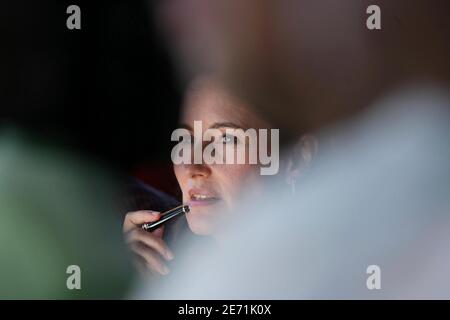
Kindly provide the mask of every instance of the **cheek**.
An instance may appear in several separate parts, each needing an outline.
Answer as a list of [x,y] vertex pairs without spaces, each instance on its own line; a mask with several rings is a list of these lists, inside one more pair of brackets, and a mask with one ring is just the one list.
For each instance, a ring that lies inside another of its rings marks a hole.
[[213,171],[216,177],[216,182],[219,184],[224,197],[233,198],[243,190],[247,185],[255,183],[259,176],[259,167],[255,165],[234,165],[216,166]]
[[173,167],[174,173],[178,181],[180,181],[181,175],[180,169],[178,165],[173,165]]
[[184,193],[185,189],[186,189],[187,179],[186,175],[182,172],[184,171],[180,166],[176,165],[173,166],[175,175],[179,185],[183,193]]

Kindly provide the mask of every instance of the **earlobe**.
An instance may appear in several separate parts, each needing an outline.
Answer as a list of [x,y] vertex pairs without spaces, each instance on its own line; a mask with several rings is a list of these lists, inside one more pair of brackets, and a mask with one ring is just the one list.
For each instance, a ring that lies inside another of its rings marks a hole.
[[286,183],[290,186],[292,194],[293,195],[295,195],[296,191],[296,181],[299,175],[299,171],[298,170],[294,168],[294,162],[292,158],[293,157],[289,157],[288,161],[287,159],[286,174]]
[[306,134],[301,137],[299,142],[300,146],[299,146],[302,159],[301,159],[305,164],[309,166],[315,157],[318,151],[318,141],[316,137],[314,135],[310,134]]
[[286,175],[286,179],[287,183],[291,186],[292,192],[295,193],[295,188],[298,178],[302,175],[309,169],[313,162],[315,158],[318,151],[318,140],[314,135],[310,134],[305,135],[301,136],[297,143],[293,147],[287,160]]

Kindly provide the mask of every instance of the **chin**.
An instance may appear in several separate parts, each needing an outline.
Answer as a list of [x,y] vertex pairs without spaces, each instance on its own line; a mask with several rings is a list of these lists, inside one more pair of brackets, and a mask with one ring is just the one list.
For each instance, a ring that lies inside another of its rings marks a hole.
[[187,217],[187,221],[190,229],[194,234],[199,235],[205,236],[210,235],[213,233],[214,229],[214,225],[211,220],[211,217],[203,217],[199,215],[203,215],[198,213],[197,212],[197,217],[195,213],[189,213]]

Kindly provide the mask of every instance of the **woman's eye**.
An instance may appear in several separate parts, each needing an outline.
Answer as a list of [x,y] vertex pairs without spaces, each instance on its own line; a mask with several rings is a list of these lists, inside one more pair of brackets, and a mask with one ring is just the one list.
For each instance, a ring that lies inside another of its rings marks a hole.
[[225,144],[237,144],[238,142],[238,141],[237,137],[232,135],[226,134],[225,133],[222,137],[222,143]]

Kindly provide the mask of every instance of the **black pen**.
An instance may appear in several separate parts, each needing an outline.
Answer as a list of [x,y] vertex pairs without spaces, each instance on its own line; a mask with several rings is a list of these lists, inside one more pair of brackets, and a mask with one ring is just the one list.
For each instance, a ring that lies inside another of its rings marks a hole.
[[177,207],[176,207],[161,214],[161,218],[157,221],[152,223],[147,223],[142,225],[141,228],[147,231],[151,232],[165,224],[165,223],[178,216],[182,214],[187,214],[190,210],[190,209],[188,205],[181,205]]

